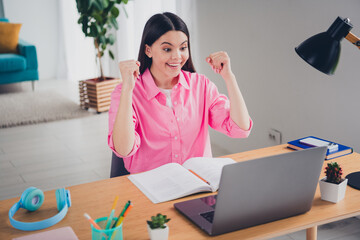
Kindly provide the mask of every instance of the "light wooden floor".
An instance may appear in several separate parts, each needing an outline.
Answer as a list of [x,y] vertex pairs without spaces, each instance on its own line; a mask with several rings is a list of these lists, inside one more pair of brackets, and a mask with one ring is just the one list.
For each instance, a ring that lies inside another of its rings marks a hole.
[[[10,128],[0,129],[0,200],[17,197],[29,186],[34,186],[43,190],[49,190],[108,178],[110,172],[111,152],[107,145],[107,113],[97,114],[95,113],[90,117]],[[322,240],[329,239],[347,240],[360,239],[360,220],[355,217],[338,222],[324,225],[319,227],[318,238]],[[63,80],[40,80],[35,87],[36,91],[54,89],[78,102],[78,90],[77,83]],[[31,83],[23,83],[11,85],[0,85],[0,94],[6,92],[31,91]],[[300,231],[291,234],[272,239],[274,240],[292,240],[305,239],[305,231]],[[214,156],[230,154],[219,146],[212,146]]]

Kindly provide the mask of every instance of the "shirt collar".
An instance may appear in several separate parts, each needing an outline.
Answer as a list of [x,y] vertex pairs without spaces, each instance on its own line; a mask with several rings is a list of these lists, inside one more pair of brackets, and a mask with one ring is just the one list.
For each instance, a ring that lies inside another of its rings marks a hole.
[[[149,69],[148,70],[148,67],[142,75],[143,84],[147,95],[148,100],[152,99],[153,98],[160,93],[160,91],[158,87],[157,87]],[[182,85],[185,89],[189,89],[189,85],[184,75],[183,71],[181,71],[179,76],[179,80],[178,83]]]
[[188,82],[183,71],[183,69],[180,73],[179,79],[178,83],[182,85],[185,89],[189,90],[190,89],[189,86]]
[[147,68],[143,74],[142,73],[142,78],[145,91],[147,95],[148,100],[149,100],[155,97],[160,91],[158,87],[157,87],[153,78],[151,74],[149,69]]

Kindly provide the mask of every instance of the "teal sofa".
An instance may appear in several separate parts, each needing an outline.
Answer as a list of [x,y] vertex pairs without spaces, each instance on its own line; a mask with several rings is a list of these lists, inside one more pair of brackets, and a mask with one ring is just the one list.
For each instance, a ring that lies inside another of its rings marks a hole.
[[[34,91],[34,81],[39,80],[37,55],[35,46],[19,38],[18,47],[18,54],[10,53],[0,53],[0,84],[5,84],[21,82],[26,81],[32,81],[32,88]],[[0,21],[8,22],[8,19],[4,18],[0,18]]]

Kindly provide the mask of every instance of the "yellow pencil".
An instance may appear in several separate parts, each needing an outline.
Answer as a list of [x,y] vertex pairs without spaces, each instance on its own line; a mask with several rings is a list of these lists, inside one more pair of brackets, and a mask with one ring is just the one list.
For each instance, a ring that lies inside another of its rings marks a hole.
[[119,196],[116,196],[114,201],[110,215],[107,220],[105,229],[109,229],[114,215],[115,209],[116,206],[119,198]]

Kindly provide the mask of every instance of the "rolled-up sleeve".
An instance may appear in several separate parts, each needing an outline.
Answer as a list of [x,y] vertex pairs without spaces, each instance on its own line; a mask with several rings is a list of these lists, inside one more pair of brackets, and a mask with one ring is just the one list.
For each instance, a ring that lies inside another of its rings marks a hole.
[[243,130],[231,119],[230,114],[230,102],[228,98],[224,95],[219,93],[217,88],[213,82],[209,81],[208,86],[207,92],[209,104],[208,115],[209,113],[209,125],[214,129],[230,137],[235,138],[244,138],[248,137],[251,131],[253,124],[251,117],[250,120],[250,126],[248,130]]
[[[108,125],[109,123],[108,140],[108,145],[117,156],[123,158],[127,158],[135,154],[139,148],[140,146],[140,138],[139,134],[138,134],[135,129],[135,139],[133,147],[130,153],[126,156],[124,156],[118,153],[115,149],[115,147],[113,141],[113,130],[120,99],[121,91],[121,84],[118,84],[114,90],[111,95],[111,102],[109,112],[108,111],[109,116],[109,120]],[[133,116],[133,122],[136,130],[136,127],[138,123],[135,111],[132,108]]]

